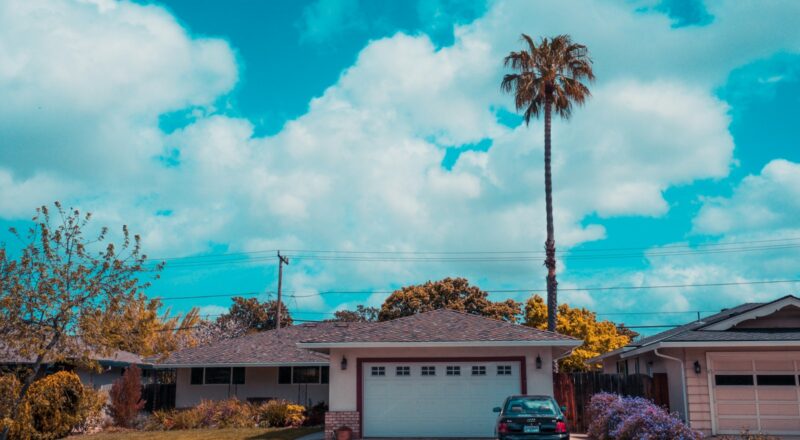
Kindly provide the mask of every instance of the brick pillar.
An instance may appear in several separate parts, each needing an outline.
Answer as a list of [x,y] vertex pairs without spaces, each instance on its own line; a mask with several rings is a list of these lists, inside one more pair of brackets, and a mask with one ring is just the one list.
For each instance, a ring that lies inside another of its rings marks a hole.
[[330,411],[325,413],[325,427],[324,425],[325,440],[330,440],[334,439],[334,430],[346,426],[353,430],[353,438],[360,438],[360,414],[356,411]]

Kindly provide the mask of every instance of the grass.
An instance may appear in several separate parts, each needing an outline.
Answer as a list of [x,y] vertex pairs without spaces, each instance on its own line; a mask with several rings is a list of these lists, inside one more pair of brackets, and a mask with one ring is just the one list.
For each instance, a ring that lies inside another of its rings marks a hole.
[[161,431],[126,431],[69,437],[73,440],[293,440],[312,433],[321,431],[321,427],[303,427],[301,428],[289,428],[267,429],[254,428],[234,429],[208,429]]

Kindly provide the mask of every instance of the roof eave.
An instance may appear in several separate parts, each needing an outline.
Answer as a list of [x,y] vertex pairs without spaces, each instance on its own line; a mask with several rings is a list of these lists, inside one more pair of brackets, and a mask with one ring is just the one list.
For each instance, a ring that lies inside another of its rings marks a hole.
[[271,367],[294,366],[329,366],[329,360],[320,360],[318,361],[292,362],[255,362],[239,363],[221,362],[217,363],[211,362],[186,362],[164,363],[158,363],[153,365],[153,368],[160,369],[187,368],[221,367]]
[[643,347],[624,353],[619,357],[626,359],[658,349],[663,348],[701,348],[705,347],[714,348],[722,347],[729,348],[770,347],[787,347],[785,346],[795,347],[800,346],[800,340],[762,341],[756,341],[741,340],[737,341],[683,341],[661,342]]

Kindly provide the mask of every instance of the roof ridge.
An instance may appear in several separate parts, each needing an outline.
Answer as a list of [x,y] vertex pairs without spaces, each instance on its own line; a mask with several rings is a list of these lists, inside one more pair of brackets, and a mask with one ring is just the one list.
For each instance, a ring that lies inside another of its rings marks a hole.
[[521,327],[538,332],[545,333],[558,336],[572,337],[561,333],[548,330],[541,329],[534,327],[526,325],[523,323],[511,322],[501,319],[478,314],[471,313],[464,311],[442,308],[444,309],[436,309],[439,310],[445,310],[465,315],[484,319],[490,321],[497,322],[503,324],[512,326]]

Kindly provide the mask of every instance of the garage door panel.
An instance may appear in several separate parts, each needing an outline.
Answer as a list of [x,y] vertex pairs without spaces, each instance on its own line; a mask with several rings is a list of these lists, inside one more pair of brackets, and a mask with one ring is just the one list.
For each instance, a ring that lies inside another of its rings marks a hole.
[[744,429],[750,430],[754,430],[758,425],[758,420],[755,418],[720,418],[718,421],[718,427],[720,430],[733,432],[738,433]]
[[774,387],[758,387],[757,390],[759,402],[767,400],[772,401],[786,401],[797,402],[798,396],[797,386],[778,386]]
[[745,415],[751,415],[756,414],[756,403],[721,403],[717,405],[718,411],[719,416]]
[[[363,368],[363,380],[362,413],[364,436],[369,437],[492,437],[494,428],[495,416],[491,408],[501,405],[506,396],[521,393],[518,362],[433,362],[429,363],[364,363]],[[396,366],[410,366],[410,376],[396,376]],[[384,366],[385,376],[372,376],[371,366]],[[512,366],[510,375],[498,375],[497,365]],[[422,376],[422,366],[435,366],[434,376]],[[485,375],[472,375],[472,365],[485,366]],[[447,365],[460,367],[460,375],[447,375]]]
[[756,360],[755,363],[756,370],[760,372],[782,372],[787,371],[791,372],[794,371],[794,362],[791,360]]
[[762,418],[761,423],[762,431],[780,433],[793,433],[800,430],[800,420],[796,419],[776,419]]
[[759,414],[763,416],[800,416],[800,406],[796,404],[776,403],[759,403]]
[[728,401],[751,400],[755,399],[755,387],[745,387],[731,386],[729,387],[717,387],[716,397],[718,401]]

